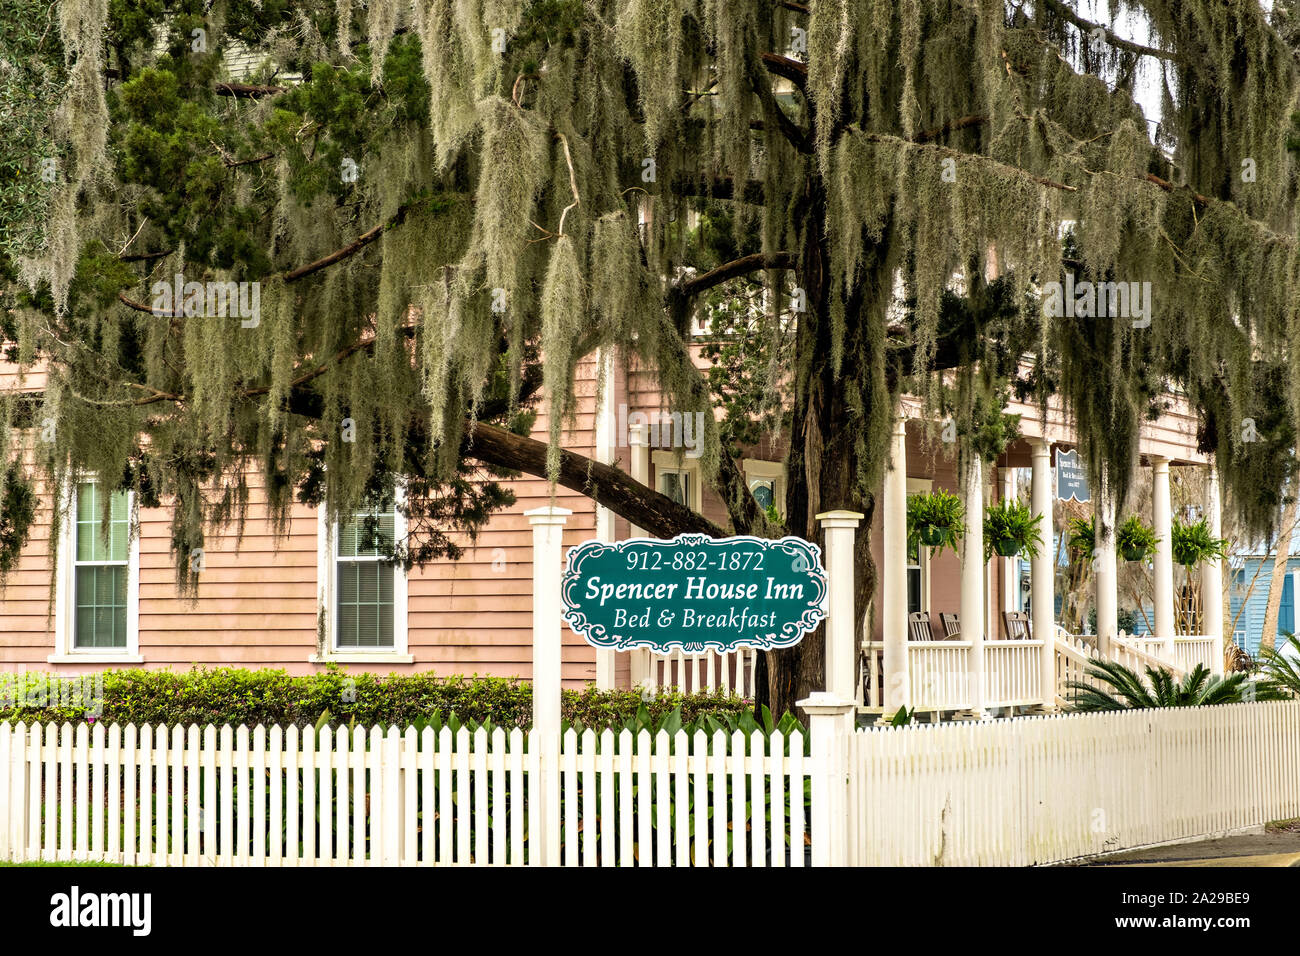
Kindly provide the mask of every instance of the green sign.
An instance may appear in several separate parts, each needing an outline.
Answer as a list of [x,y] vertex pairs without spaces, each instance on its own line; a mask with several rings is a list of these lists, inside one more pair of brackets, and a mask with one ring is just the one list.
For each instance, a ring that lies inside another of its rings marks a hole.
[[639,538],[610,543],[588,541],[570,548],[562,590],[564,617],[571,629],[595,647],[622,650],[645,647],[664,652],[676,647],[694,655],[710,649],[724,653],[741,648],[768,649],[794,646],[826,616],[823,606],[827,588],[819,547],[795,536],[775,540],[744,536],[715,539],[701,534],[682,534],[671,540]]

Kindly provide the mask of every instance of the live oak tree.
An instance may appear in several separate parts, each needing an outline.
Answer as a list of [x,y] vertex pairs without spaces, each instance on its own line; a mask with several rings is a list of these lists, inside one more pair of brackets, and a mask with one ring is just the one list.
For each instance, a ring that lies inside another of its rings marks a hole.
[[[9,546],[30,524],[30,498],[5,491],[42,473],[49,489],[90,470],[171,508],[180,584],[193,586],[185,555],[218,526],[241,519],[255,467],[282,522],[295,495],[340,514],[373,499],[399,475],[408,477],[414,533],[403,561],[458,555],[455,531],[473,531],[511,499],[499,478],[526,471],[580,491],[657,536],[691,530],[819,537],[816,512],[849,507],[868,516],[857,539],[857,620],[876,614],[870,536],[899,393],[923,395],[935,420],[952,419],[961,456],[999,452],[1003,395],[1061,399],[1076,423],[1084,461],[1123,503],[1142,425],[1177,386],[1202,416],[1201,446],[1215,455],[1233,511],[1251,528],[1270,525],[1290,467],[1299,394],[1287,365],[1298,322],[1293,129],[1297,72],[1294,4],[1223,0],[1126,1],[1118,21],[1094,24],[1063,0],[370,0],[137,0],[0,0],[0,96],[5,104],[0,252],[10,359],[50,369],[42,393],[5,399],[0,446],[30,467],[3,471]],[[701,470],[728,510],[726,529],[560,444],[578,363],[604,349],[655,375],[674,411],[727,406],[729,423],[707,429]],[[734,455],[748,414],[789,442],[784,529],[758,510]],[[1078,281],[1151,283],[1150,325],[1082,308],[1064,317],[1046,313],[1040,292],[1069,275]],[[153,287],[183,281],[258,283],[257,323],[156,302]],[[743,301],[753,351],[727,352],[711,384],[691,360],[697,314]],[[819,635],[769,658],[771,703],[778,712],[823,683],[823,642]],[[549,442],[526,437],[535,411],[549,414]],[[1159,97],[1159,123],[1137,104],[1144,89]]]

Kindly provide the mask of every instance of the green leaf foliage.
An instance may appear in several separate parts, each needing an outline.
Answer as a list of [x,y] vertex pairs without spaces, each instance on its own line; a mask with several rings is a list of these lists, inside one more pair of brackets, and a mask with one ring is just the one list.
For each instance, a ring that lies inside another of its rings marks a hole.
[[[105,724],[290,726],[408,726],[437,717],[475,726],[529,727],[531,723],[531,686],[518,680],[482,677],[439,677],[431,674],[387,675],[347,672],[332,666],[316,674],[295,677],[281,670],[252,670],[229,668],[195,669],[183,672],[155,670],[105,670],[101,709],[73,694],[70,681],[42,673],[0,674],[0,720],[54,722],[94,719]],[[693,727],[707,715],[724,723],[742,729],[755,729],[752,703],[736,696],[666,692],[645,699],[635,691],[600,691],[592,688],[562,691],[562,718],[572,725],[597,729]]]
[[998,502],[986,508],[984,519],[984,543],[986,560],[993,555],[996,542],[1007,540],[1016,543],[1019,553],[1034,557],[1038,554],[1043,542],[1039,524],[1040,516],[1032,513],[1027,505],[1019,502]]
[[[932,548],[932,555],[938,555],[946,546],[957,552],[958,543],[966,533],[964,504],[959,496],[945,491],[940,490],[908,496],[907,512],[909,547],[926,546]],[[935,536],[926,540],[928,534]]]
[[1286,699],[1288,695],[1269,680],[1250,681],[1244,672],[1212,677],[1207,668],[1199,664],[1179,682],[1167,669],[1147,667],[1145,680],[1131,669],[1112,661],[1096,661],[1087,669],[1089,680],[1068,682],[1067,687],[1074,692],[1071,699],[1072,710],[1083,712],[1199,706]]

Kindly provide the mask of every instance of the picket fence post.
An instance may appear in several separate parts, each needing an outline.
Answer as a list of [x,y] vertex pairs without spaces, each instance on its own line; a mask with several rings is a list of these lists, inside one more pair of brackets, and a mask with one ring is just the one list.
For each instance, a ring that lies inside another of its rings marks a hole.
[[[533,657],[532,690],[533,726],[540,743],[540,786],[537,804],[531,809],[530,816],[542,825],[529,827],[530,841],[537,839],[529,860],[549,866],[560,866],[560,801],[559,753],[561,721],[561,567],[563,526],[571,510],[555,506],[544,506],[524,512],[533,528]],[[574,840],[577,834],[569,833],[569,840]]]
[[395,866],[401,864],[402,831],[401,780],[398,729],[394,726],[389,726],[387,735],[382,738],[381,760],[383,817],[382,824],[382,862],[384,866]]
[[854,730],[855,704],[828,692],[816,692],[797,704],[808,715],[811,746],[811,797],[812,865],[817,866],[842,866],[848,864],[848,758],[850,738]]
[[856,699],[857,690],[857,662],[860,652],[855,619],[854,566],[855,562],[854,545],[856,529],[864,517],[863,513],[845,510],[832,510],[815,515],[824,530],[825,542],[824,556],[828,579],[827,593],[825,597],[826,621],[826,645],[825,654],[826,690],[842,700]]
[[4,800],[6,805],[5,812],[0,819],[0,860],[23,861],[26,843],[27,791],[27,750],[28,732],[25,722],[19,722],[13,727],[6,723],[0,726],[0,779],[0,800]]

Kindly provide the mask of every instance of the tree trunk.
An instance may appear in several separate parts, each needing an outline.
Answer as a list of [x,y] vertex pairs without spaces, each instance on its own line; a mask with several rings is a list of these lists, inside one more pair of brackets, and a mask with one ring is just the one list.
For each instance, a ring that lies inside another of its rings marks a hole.
[[[787,528],[824,548],[825,540],[816,515],[824,511],[847,508],[864,514],[855,536],[854,634],[861,636],[877,581],[869,546],[875,498],[861,489],[859,481],[859,448],[868,419],[893,411],[867,408],[855,413],[845,400],[844,379],[833,369],[830,308],[830,255],[824,230],[825,200],[819,182],[814,179],[794,220],[805,224],[798,272],[805,297],[806,311],[798,316],[794,365],[795,382],[787,470]],[[825,689],[825,622],[796,647],[769,653],[769,692],[773,716],[796,711],[796,703],[813,692]],[[859,331],[868,323],[849,322],[845,337],[863,335],[844,343],[844,377],[854,373],[869,377],[877,364],[884,371],[883,353],[873,353],[866,345],[870,334]],[[859,293],[845,303],[848,316],[863,314]]]
[[1260,643],[1260,650],[1275,648],[1281,600],[1284,588],[1284,578],[1289,560],[1291,540],[1300,510],[1300,496],[1294,496],[1286,503],[1274,548],[1274,557]]

